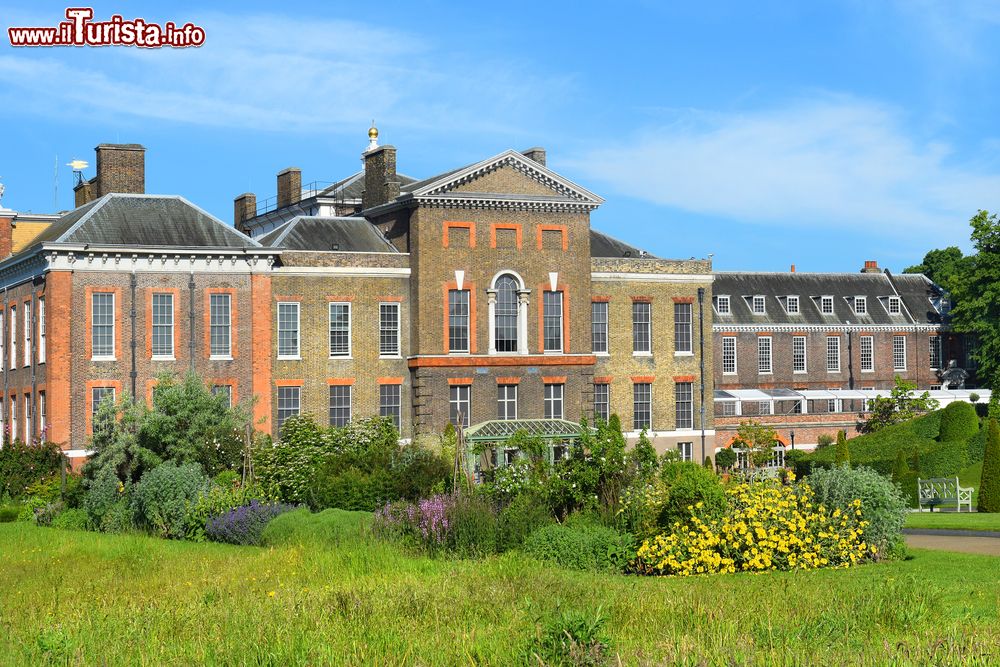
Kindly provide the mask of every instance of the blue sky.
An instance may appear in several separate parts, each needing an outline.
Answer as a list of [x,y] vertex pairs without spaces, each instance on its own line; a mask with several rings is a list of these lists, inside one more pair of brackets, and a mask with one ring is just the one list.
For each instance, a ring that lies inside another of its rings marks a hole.
[[[919,261],[929,248],[955,244],[968,248],[968,219],[979,209],[1000,210],[1000,3],[971,0],[876,2],[547,3],[534,1],[494,3],[213,3],[208,9],[193,3],[101,2],[94,4],[96,19],[116,13],[158,22],[195,22],[208,32],[205,47],[185,50],[114,48],[12,49],[4,36],[0,53],[0,179],[6,186],[5,207],[41,212],[72,208],[70,158],[93,160],[93,147],[100,142],[139,142],[147,147],[147,192],[181,194],[230,222],[233,197],[249,189],[264,198],[275,194],[274,174],[288,165],[302,168],[304,181],[333,181],[358,169],[370,119],[376,119],[383,141],[397,146],[400,172],[421,178],[513,148],[546,147],[549,166],[608,200],[592,217],[593,226],[666,257],[713,256],[719,270],[760,270],[857,271],[868,258],[896,271]],[[1,5],[4,26],[57,24],[67,5],[43,1]],[[54,165],[58,164],[58,201],[54,202]]]

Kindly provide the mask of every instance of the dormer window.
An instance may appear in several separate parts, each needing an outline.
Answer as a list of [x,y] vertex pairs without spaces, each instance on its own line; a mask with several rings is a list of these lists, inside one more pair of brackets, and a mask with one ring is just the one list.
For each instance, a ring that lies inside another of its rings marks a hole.
[[730,302],[730,297],[727,295],[720,295],[716,297],[716,307],[718,314],[723,315],[727,315],[731,313]]
[[799,297],[796,295],[790,295],[786,297],[786,309],[789,314],[799,314],[800,310],[799,305]]
[[891,314],[901,314],[901,299],[897,296],[890,296],[888,300],[888,312]]
[[765,303],[765,297],[762,295],[756,295],[752,297],[752,312],[755,314],[766,314]]
[[854,296],[854,310],[856,314],[867,314],[867,302],[866,297],[862,296]]
[[832,296],[822,296],[820,299],[820,307],[821,313],[826,314],[832,314],[834,311],[834,300]]

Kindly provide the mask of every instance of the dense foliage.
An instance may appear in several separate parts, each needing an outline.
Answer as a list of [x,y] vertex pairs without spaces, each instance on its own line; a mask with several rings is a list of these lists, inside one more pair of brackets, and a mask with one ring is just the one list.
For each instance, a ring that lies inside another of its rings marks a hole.
[[64,460],[59,445],[51,442],[42,442],[28,445],[16,439],[0,448],[0,498],[18,498],[25,494],[30,486],[40,481],[57,477]]
[[978,499],[978,510],[982,512],[1000,512],[1000,426],[995,419],[990,419],[988,423],[985,453]]
[[176,464],[167,462],[145,473],[133,489],[132,500],[136,525],[161,537],[179,539],[184,538],[187,532],[186,518],[189,506],[196,503],[201,495],[209,490],[211,484],[198,463]]
[[587,521],[578,521],[545,526],[533,532],[524,543],[524,552],[536,558],[552,562],[571,569],[586,570],[622,571],[629,566],[635,556],[636,550],[633,537],[629,534],[622,534],[610,527]]
[[213,541],[239,545],[259,545],[263,531],[270,521],[283,513],[294,510],[296,506],[285,503],[262,503],[257,500],[252,500],[249,504],[237,507],[208,520],[205,530],[208,538]]
[[895,384],[888,397],[877,397],[869,401],[868,410],[859,425],[859,430],[863,433],[874,433],[894,424],[910,420],[919,415],[935,410],[938,404],[936,400],[930,398],[929,392],[916,393],[917,385],[896,376]]
[[941,410],[941,418],[938,439],[942,442],[966,442],[979,432],[979,419],[974,406],[970,403],[963,401],[954,401]]

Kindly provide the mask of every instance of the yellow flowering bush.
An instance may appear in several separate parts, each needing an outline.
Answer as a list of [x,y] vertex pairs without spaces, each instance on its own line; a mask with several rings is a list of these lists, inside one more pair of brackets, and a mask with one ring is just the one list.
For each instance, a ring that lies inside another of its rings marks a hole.
[[740,483],[727,489],[729,509],[722,519],[701,519],[698,505],[689,507],[692,516],[686,523],[675,522],[671,531],[644,541],[637,553],[636,570],[642,574],[679,575],[847,567],[872,558],[877,548],[867,543],[865,537],[867,522],[862,519],[861,500],[852,501],[848,510],[829,510],[823,505],[814,503],[814,494],[807,484],[784,486],[777,482]]

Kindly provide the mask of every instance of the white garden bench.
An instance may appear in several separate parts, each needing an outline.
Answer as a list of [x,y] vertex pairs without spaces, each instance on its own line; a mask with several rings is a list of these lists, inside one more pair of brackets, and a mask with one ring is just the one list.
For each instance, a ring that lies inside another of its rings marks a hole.
[[930,512],[937,506],[953,503],[957,505],[957,511],[961,512],[963,504],[971,511],[973,487],[960,487],[958,477],[951,478],[940,478],[918,479],[918,503],[921,510],[924,505],[930,506]]

